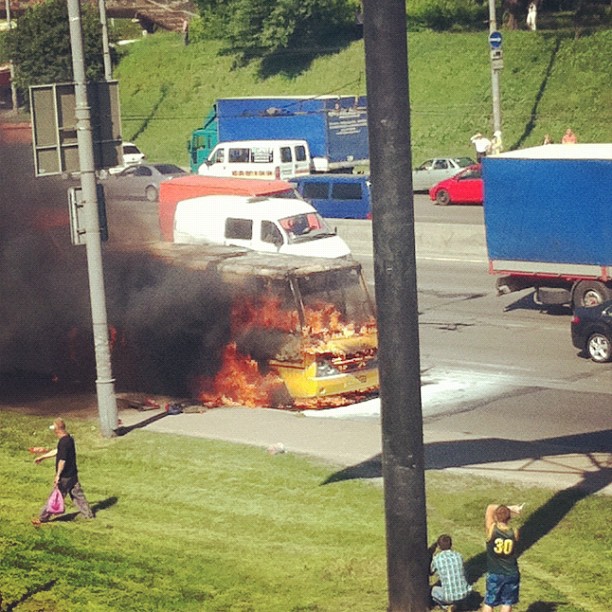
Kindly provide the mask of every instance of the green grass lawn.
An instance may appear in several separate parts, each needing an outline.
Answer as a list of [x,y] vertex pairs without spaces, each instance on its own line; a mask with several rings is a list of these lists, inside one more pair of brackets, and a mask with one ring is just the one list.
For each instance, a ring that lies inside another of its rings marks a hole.
[[[76,520],[69,501],[65,517],[36,529],[30,524],[49,492],[53,474],[52,461],[36,466],[26,448],[33,446],[53,447],[55,440],[48,428],[49,419],[2,412],[0,416],[0,472],[4,485],[0,510],[0,590],[3,610],[58,612],[108,610],[281,611],[378,612],[386,609],[386,561],[382,488],[376,480],[329,480],[340,468],[289,454],[271,455],[258,448],[136,430],[123,437],[105,441],[99,434],[97,420],[73,420],[68,424],[77,441],[81,482],[98,515],[95,521]],[[494,481],[427,472],[428,542],[448,531],[467,562],[468,572],[478,592],[484,594],[483,511],[488,501],[527,502],[526,511],[520,521],[526,548],[520,560],[523,577],[521,602],[516,612],[593,612],[609,610],[609,528],[610,497],[584,496],[574,491],[561,492],[499,484]]]
[[[214,41],[197,42],[185,47],[178,33],[160,33],[142,39],[128,48],[115,73],[120,82],[120,90],[124,139],[137,142],[152,160],[168,160],[184,166],[189,164],[186,144],[192,130],[201,126],[214,100],[222,97],[263,95],[366,94],[364,49],[362,40],[317,57],[304,67],[278,66],[276,72],[263,74],[258,63],[232,70],[232,57],[219,54],[220,44]],[[558,143],[566,128],[571,126],[582,142],[610,142],[612,136],[612,29],[576,38],[572,31],[541,31],[535,33],[523,31],[504,32],[504,67],[500,79],[503,134],[506,149],[540,144],[546,132]],[[437,33],[424,31],[409,33],[409,58],[412,154],[414,165],[432,155],[441,154],[474,155],[469,139],[476,131],[492,134],[491,82],[487,33]]]

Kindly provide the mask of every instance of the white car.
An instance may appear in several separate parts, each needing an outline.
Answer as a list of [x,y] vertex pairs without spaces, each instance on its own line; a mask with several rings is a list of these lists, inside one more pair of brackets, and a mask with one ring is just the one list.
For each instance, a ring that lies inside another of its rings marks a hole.
[[114,167],[108,169],[109,174],[117,174],[126,168],[127,166],[143,162],[146,158],[145,154],[133,143],[129,142],[122,142],[122,163]]
[[457,174],[465,168],[476,163],[469,157],[448,157],[443,158],[435,158],[427,160],[412,171],[413,191],[427,191],[436,184]]

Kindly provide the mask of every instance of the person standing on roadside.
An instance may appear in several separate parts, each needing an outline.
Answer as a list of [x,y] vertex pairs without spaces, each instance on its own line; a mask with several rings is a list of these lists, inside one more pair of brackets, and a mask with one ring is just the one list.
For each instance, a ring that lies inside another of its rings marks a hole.
[[567,128],[561,140],[562,144],[573,144],[577,143],[577,138],[575,134],[572,130],[571,128]]
[[482,158],[486,157],[486,156],[490,149],[491,145],[491,141],[479,132],[472,136],[470,140],[474,146],[476,151],[477,162],[481,162]]
[[512,516],[520,514],[523,506],[509,506],[494,504],[489,504],[485,513],[487,574],[486,585],[486,592],[482,612],[492,612],[495,607],[500,606],[501,612],[511,612],[512,606],[519,602],[520,573],[518,566],[517,543],[519,539],[519,530],[508,525]]
[[[44,460],[55,457],[55,468],[54,486],[58,488],[64,498],[68,493],[73,502],[78,508],[81,514],[88,519],[93,519],[94,515],[78,480],[78,474],[75,443],[71,435],[67,432],[65,422],[60,418],[56,418],[50,427],[58,439],[57,448],[36,457],[34,461],[37,465]],[[32,520],[33,525],[38,526],[49,521],[52,515],[45,506],[38,517]]]

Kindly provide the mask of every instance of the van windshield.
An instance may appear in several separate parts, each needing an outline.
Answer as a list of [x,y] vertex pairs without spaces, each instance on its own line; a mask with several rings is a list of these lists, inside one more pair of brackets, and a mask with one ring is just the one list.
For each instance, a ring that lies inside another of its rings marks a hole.
[[278,220],[280,225],[286,232],[288,236],[288,243],[292,244],[318,238],[322,238],[335,235],[331,230],[322,217],[316,212],[295,215]]

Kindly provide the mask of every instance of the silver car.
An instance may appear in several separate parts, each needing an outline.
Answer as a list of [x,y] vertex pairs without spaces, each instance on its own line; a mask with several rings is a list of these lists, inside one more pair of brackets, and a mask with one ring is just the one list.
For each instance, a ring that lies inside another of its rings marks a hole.
[[109,199],[145,199],[151,202],[158,200],[159,185],[162,181],[186,174],[183,169],[173,164],[161,163],[144,164],[140,163],[126,168],[118,174],[110,175],[100,182],[104,187],[105,197]]
[[432,187],[441,181],[451,177],[457,174],[463,169],[477,162],[468,157],[445,157],[441,158],[433,158],[426,161],[412,171],[413,191],[427,191]]

